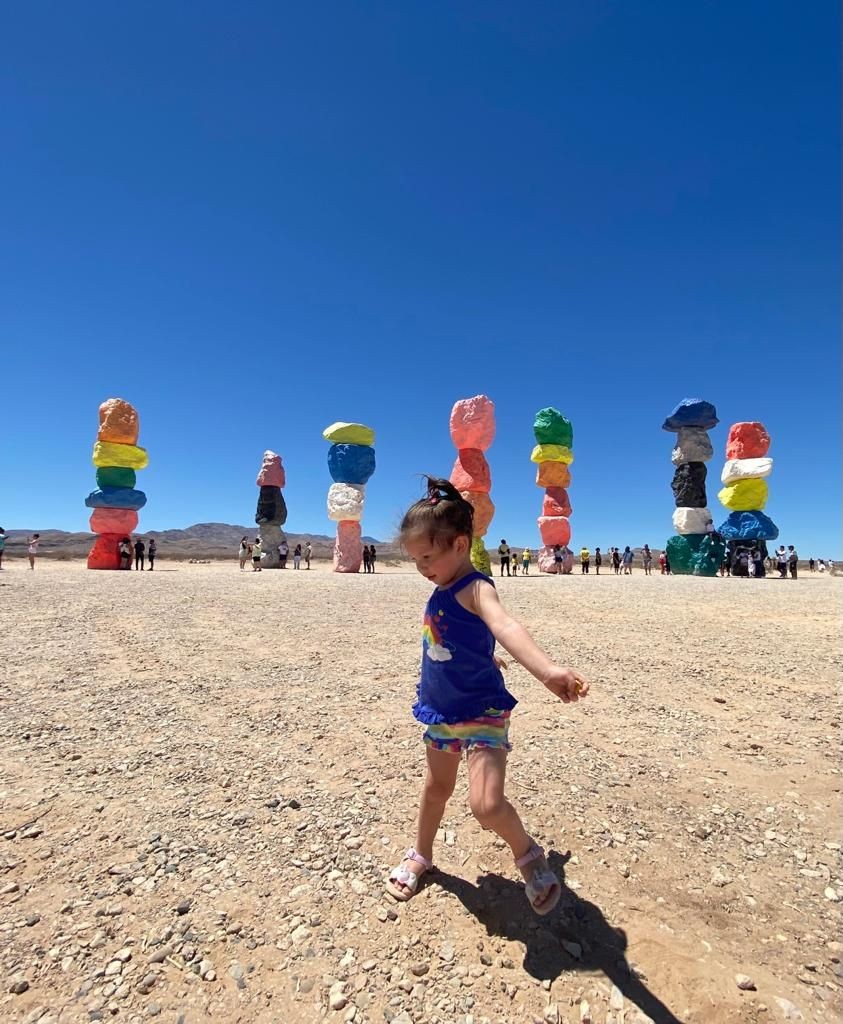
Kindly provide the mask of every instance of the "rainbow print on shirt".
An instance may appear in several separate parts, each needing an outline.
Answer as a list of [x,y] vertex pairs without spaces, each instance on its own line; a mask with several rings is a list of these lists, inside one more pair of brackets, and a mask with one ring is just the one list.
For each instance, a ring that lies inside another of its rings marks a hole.
[[449,627],[441,621],[444,617],[444,611],[440,610],[433,614],[425,613],[422,635],[424,652],[426,656],[435,662],[447,661],[452,659],[452,654],[443,642],[442,634]]

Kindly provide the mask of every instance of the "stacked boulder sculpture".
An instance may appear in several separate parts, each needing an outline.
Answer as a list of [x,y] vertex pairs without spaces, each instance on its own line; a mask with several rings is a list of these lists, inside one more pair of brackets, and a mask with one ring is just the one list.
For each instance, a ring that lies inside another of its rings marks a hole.
[[91,530],[98,536],[88,556],[87,565],[89,569],[120,569],[119,545],[122,539],[131,535],[138,526],[138,510],[146,504],[146,494],[135,488],[137,471],[148,466],[148,456],[145,449],[138,447],[139,421],[137,411],[129,402],[119,398],[110,398],[99,406],[99,428],[91,459],[96,469],[97,488],[85,498],[85,505],[93,510],[89,521]]
[[707,469],[705,463],[714,456],[708,431],[719,422],[715,407],[707,401],[693,398],[684,400],[678,404],[664,422],[663,429],[677,434],[676,444],[673,450],[672,459],[675,469],[672,485],[676,507],[672,517],[675,533],[667,542],[666,551],[672,573],[688,575],[714,576],[717,572],[725,551],[725,543],[713,534],[711,514],[707,506],[706,485]]
[[286,477],[282,462],[281,456],[271,450],[265,450],[260,470],[256,479],[256,484],[260,489],[255,518],[261,537],[261,568],[280,568],[281,562],[279,548],[284,536],[282,528],[286,522],[288,513],[282,490],[286,483]]
[[[536,443],[530,458],[537,465],[536,484],[545,491],[541,514],[537,520],[542,543],[537,560],[539,570],[546,573],[571,573],[573,565],[573,554],[568,546],[571,538],[570,517],[572,510],[567,490],[571,480],[570,465],[573,461],[573,431],[571,422],[552,406],[537,411],[533,426]],[[554,548],[558,545],[562,550],[562,561],[557,563]]]
[[376,467],[374,443],[375,435],[373,428],[357,423],[336,422],[324,430],[323,437],[332,443],[328,453],[328,468],[333,482],[327,494],[327,511],[329,519],[338,523],[333,562],[334,572],[357,573],[361,567],[363,556],[362,531],[361,523],[365,496],[365,485],[374,473]]
[[449,480],[474,508],[471,560],[476,570],[491,576],[491,563],[483,538],[487,533],[494,515],[495,507],[490,497],[491,485],[491,474],[489,465],[484,453],[492,444],[495,434],[495,404],[487,395],[479,395],[457,401],[452,408],[449,425],[452,441],[457,449],[457,456]]
[[726,460],[721,476],[724,486],[718,494],[719,501],[731,512],[718,531],[728,543],[733,557],[738,547],[758,546],[766,557],[766,541],[775,540],[779,532],[777,526],[762,511],[766,504],[768,493],[766,478],[772,472],[773,460],[767,456],[771,441],[769,433],[759,421],[734,423],[730,429],[726,446]]

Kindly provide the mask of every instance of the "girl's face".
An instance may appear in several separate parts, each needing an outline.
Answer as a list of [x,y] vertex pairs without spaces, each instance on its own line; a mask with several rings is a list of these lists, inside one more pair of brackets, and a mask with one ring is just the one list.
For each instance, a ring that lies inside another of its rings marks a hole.
[[450,544],[443,545],[435,543],[425,534],[408,535],[404,540],[404,547],[414,562],[418,571],[427,579],[442,587],[446,587],[453,583],[469,561],[470,539],[464,536],[459,536]]

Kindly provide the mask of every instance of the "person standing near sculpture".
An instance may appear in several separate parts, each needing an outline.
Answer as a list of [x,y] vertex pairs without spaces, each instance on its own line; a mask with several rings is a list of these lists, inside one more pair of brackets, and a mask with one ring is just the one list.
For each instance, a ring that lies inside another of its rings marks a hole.
[[145,545],[141,538],[138,537],[134,545],[134,553],[135,559],[134,563],[135,571],[143,571],[144,567],[145,553]]
[[763,556],[760,548],[756,547],[752,551],[751,556],[754,569],[754,578],[764,578],[766,575]]
[[525,548],[522,553],[521,560],[522,558],[522,575],[528,575],[531,561],[531,552],[529,548]]
[[787,574],[788,556],[784,545],[780,545],[776,552],[776,561],[779,574],[779,578],[787,578]]
[[119,549],[120,570],[131,570],[132,549],[129,537],[123,537],[119,544]]
[[645,575],[652,575],[651,565],[652,567],[652,553],[647,543],[645,544],[642,551],[643,563]]
[[311,542],[307,541],[304,548],[304,557],[306,570],[310,570],[311,566],[312,551],[312,547]]
[[581,569],[581,574],[588,574],[590,566],[590,551],[584,544],[580,551]]
[[239,563],[240,571],[244,571],[247,562],[249,557],[249,545],[246,537],[244,535],[241,539],[239,550]]
[[626,546],[622,556],[623,572],[625,574],[631,575],[634,555],[629,546]]
[[282,569],[286,569],[289,552],[289,546],[286,538],[283,538],[278,547],[278,551],[280,567]]
[[149,542],[147,553],[149,564],[149,571],[154,571],[154,564],[157,553],[157,547],[155,539],[151,538]]
[[261,537],[256,537],[252,547],[252,572],[260,572],[262,571],[260,563],[261,561],[262,547]]
[[297,544],[294,550],[293,555],[293,565],[295,570],[299,570],[301,562],[302,554],[302,549],[301,544]]
[[375,574],[375,567],[377,559],[377,552],[374,544],[369,546],[369,556],[370,572]]
[[797,579],[798,562],[798,555],[793,545],[789,545],[788,550],[788,565],[790,572],[790,577],[793,579]]
[[364,575],[370,573],[370,556],[369,549],[368,545],[364,545],[362,551],[362,563]]
[[615,575],[620,573],[621,558],[620,553],[617,547],[611,547],[611,559],[613,568]]
[[502,539],[498,549],[500,564],[500,576],[503,577],[504,573],[504,569],[506,569],[506,575],[510,577],[510,549],[505,539]]
[[599,546],[595,548],[594,558],[595,572],[598,576],[602,565],[602,554]]

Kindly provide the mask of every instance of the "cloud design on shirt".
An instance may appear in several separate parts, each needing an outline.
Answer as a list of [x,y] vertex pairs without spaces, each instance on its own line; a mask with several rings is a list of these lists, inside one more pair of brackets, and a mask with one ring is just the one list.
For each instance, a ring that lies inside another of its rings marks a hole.
[[450,651],[442,645],[436,644],[429,644],[426,649],[426,656],[435,662],[444,662],[452,659],[452,655]]

